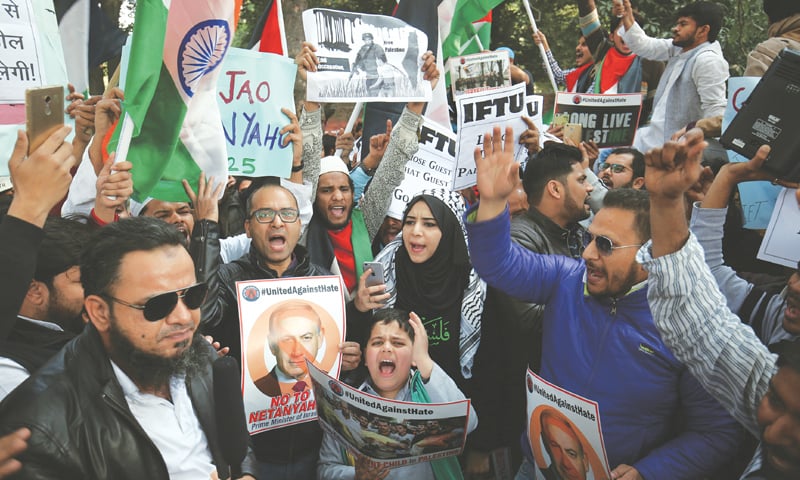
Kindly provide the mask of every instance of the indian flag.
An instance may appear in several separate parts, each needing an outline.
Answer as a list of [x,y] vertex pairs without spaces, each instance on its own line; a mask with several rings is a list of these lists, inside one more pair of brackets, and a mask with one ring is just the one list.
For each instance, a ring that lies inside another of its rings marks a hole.
[[225,139],[215,97],[217,79],[222,61],[233,38],[241,0],[138,0],[130,56],[125,79],[122,121],[109,144],[109,150],[117,151],[117,161],[127,160],[133,162],[134,199],[141,201],[148,197],[169,201],[187,201],[181,180],[186,178],[195,190],[200,171],[221,180],[227,177],[227,156]]

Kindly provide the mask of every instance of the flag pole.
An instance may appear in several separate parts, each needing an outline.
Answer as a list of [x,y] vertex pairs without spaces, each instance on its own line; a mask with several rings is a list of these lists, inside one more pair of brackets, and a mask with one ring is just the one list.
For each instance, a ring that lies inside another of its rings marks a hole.
[[[558,92],[558,88],[543,45],[541,43],[538,45],[541,57],[542,57],[545,69],[554,92]],[[523,0],[523,3],[530,21],[533,33],[536,34],[538,31],[537,25],[532,12],[530,5],[529,0]]]
[[[364,104],[363,102],[357,102],[355,105],[353,110],[343,132],[344,133],[348,133],[352,132],[355,123],[359,117],[363,108]],[[344,150],[340,148],[335,151],[334,156],[340,157],[343,151]]]

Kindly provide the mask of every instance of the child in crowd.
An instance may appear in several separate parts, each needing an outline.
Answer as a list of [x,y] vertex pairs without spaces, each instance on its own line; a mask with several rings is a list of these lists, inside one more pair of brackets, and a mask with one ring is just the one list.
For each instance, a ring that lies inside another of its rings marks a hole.
[[[412,381],[415,371],[419,372],[430,402],[437,403],[457,401],[466,398],[454,382],[430,357],[428,351],[428,336],[417,314],[406,315],[402,310],[387,308],[376,312],[372,318],[364,348],[364,359],[369,375],[359,388],[363,392],[389,399],[412,402]],[[354,466],[345,464],[344,446],[332,435],[326,432],[322,444],[317,475],[318,479],[398,479],[403,478],[426,479],[436,479],[433,468],[430,462],[401,467],[390,470],[363,457],[357,457]],[[470,405],[468,433],[477,427],[477,415]]]

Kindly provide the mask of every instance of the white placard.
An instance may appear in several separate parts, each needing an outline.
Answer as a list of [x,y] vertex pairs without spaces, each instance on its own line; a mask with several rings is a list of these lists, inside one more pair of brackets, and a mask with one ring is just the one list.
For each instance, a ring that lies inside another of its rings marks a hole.
[[328,102],[336,101],[343,102],[376,101],[390,102],[429,101],[432,95],[430,82],[422,79],[422,56],[427,48],[427,34],[393,17],[315,8],[304,11],[302,17],[306,40],[317,46],[316,56],[320,61],[317,72],[309,72],[307,79],[307,99],[311,101]]
[[443,128],[437,123],[426,119],[421,129],[419,139],[419,148],[405,166],[405,176],[399,186],[395,188],[387,214],[395,219],[401,219],[407,203],[418,193],[424,189],[439,188],[452,189],[453,170],[455,166],[455,157],[456,135],[448,129]]
[[756,258],[792,268],[797,268],[800,257],[800,215],[800,209],[795,197],[795,190],[783,188],[778,197],[767,229]]
[[[597,403],[549,383],[528,369],[526,377],[528,437],[536,464],[536,478],[543,480],[554,478],[566,478],[559,472],[568,471],[571,478],[579,478],[599,480],[608,480],[610,476]],[[568,458],[564,457],[567,451],[574,453]]]
[[311,386],[306,359],[338,378],[341,361],[338,345],[345,339],[345,304],[341,276],[322,276],[236,282],[242,343],[242,379],[245,413],[249,432],[253,434],[317,419],[316,403]]

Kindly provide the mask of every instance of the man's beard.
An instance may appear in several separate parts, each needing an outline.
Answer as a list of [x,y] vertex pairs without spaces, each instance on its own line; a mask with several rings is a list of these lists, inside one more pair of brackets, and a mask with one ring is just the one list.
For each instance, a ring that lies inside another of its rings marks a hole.
[[204,339],[195,333],[190,346],[176,356],[171,358],[155,355],[141,351],[123,334],[117,328],[113,321],[109,330],[109,338],[112,348],[113,358],[141,390],[155,389],[168,385],[171,377],[175,375],[185,374],[189,375],[200,370],[206,356],[204,345]]
[[338,231],[346,227],[349,223],[352,217],[352,212],[355,207],[351,206],[346,216],[346,219],[340,224],[335,224],[331,222],[328,218],[327,212],[317,207],[316,203],[313,207],[314,211],[313,215],[319,219],[322,223],[325,228],[329,230],[334,230]]

